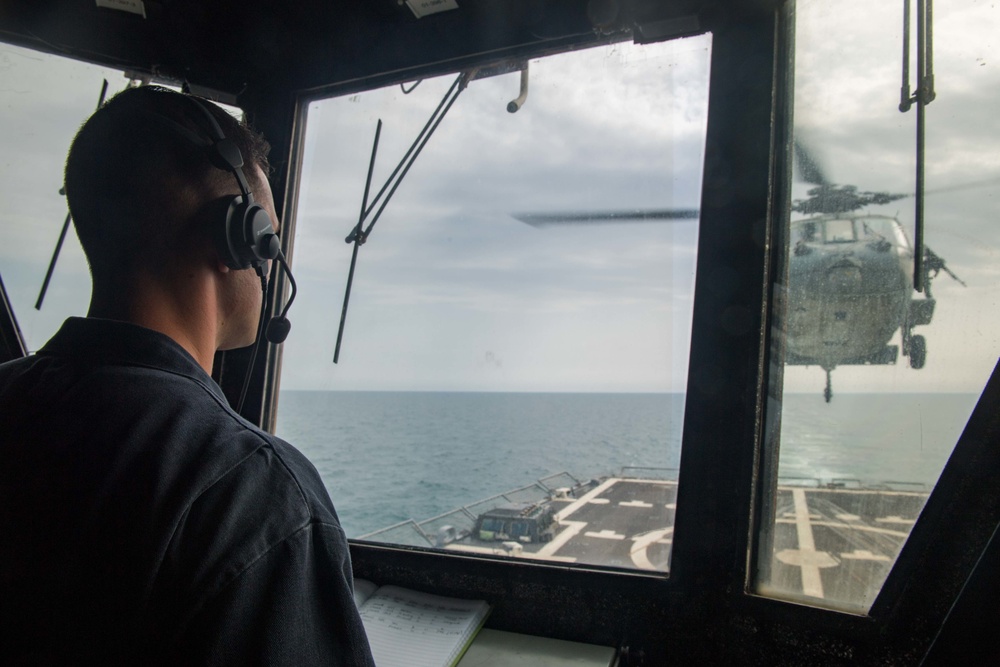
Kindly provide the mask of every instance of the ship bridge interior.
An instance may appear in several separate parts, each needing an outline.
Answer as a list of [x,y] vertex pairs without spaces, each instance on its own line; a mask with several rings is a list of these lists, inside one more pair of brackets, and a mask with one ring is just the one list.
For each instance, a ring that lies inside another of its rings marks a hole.
[[[320,354],[304,333],[253,358],[247,349],[217,354],[214,375],[235,406],[249,373],[243,416],[280,436],[289,423],[291,373],[329,366],[330,390],[368,342],[392,349],[369,318],[429,301],[431,291],[354,292],[339,367],[330,366],[351,244],[377,120],[385,136],[404,126],[400,154],[422,127],[431,132],[397,198],[421,187],[423,200],[394,201],[359,258],[355,291],[376,283],[363,272],[410,214],[447,217],[458,203],[447,182],[461,171],[483,186],[482,208],[500,208],[514,238],[560,239],[562,211],[604,248],[645,235],[643,261],[666,272],[651,279],[672,296],[654,325],[606,305],[600,321],[621,319],[621,329],[664,348],[663,357],[644,362],[611,332],[600,346],[576,350],[565,380],[552,391],[593,391],[588,373],[607,373],[607,388],[676,395],[677,470],[652,481],[653,500],[638,496],[610,454],[605,479],[542,482],[555,522],[539,543],[461,545],[462,527],[449,519],[413,529],[430,540],[377,539],[379,525],[350,536],[355,576],[493,604],[488,628],[613,647],[622,666],[713,664],[988,664],[999,655],[1000,537],[1000,377],[997,362],[995,195],[999,181],[996,108],[998,8],[971,1],[932,9],[930,0],[870,10],[866,3],[795,0],[393,0],[276,3],[259,0],[6,0],[1,7],[5,203],[0,359],[16,358],[39,348],[65,315],[86,312],[86,292],[63,295],[70,242],[49,286],[49,301],[76,299],[61,315],[36,311],[34,301],[67,209],[56,191],[71,134],[93,110],[101,78],[116,72],[112,88],[154,81],[240,109],[271,144],[271,187],[282,224],[281,245],[301,284],[290,318],[305,332],[321,301],[334,316],[322,325]],[[794,252],[806,200],[830,193],[859,198],[856,206],[817,204],[808,215],[870,215],[886,228],[879,235],[829,244],[838,255]],[[847,475],[834,465],[811,470],[793,440],[824,441],[843,427],[877,444],[847,455],[877,471]],[[585,528],[608,505],[640,510],[652,503],[670,515],[641,528]],[[567,544],[571,531],[610,543],[618,530],[632,547],[630,562],[579,557]],[[559,293],[580,292],[626,256],[572,249],[585,270]],[[567,140],[544,128],[530,141],[545,147],[509,163],[496,156],[547,119],[557,128],[583,128]],[[20,214],[21,178],[42,183],[49,228]],[[441,246],[463,238],[431,224],[412,252],[434,260]],[[528,330],[543,305],[501,298],[505,318]],[[893,295],[848,292],[878,282],[863,272],[883,258]],[[321,234],[339,188],[350,207],[329,244]],[[424,122],[451,82],[462,97],[438,124]],[[454,265],[471,273],[508,246],[487,235],[487,250]],[[567,307],[552,339],[593,328]],[[98,68],[77,96],[72,74],[48,75],[62,65]],[[402,325],[415,338],[446,336],[428,316]],[[441,291],[482,311],[491,293]],[[280,273],[267,307],[277,313],[291,289]],[[896,461],[927,461],[936,452],[932,472],[897,472]],[[476,361],[478,372],[501,369],[501,352],[492,348]],[[583,159],[571,151],[606,131],[610,140]],[[374,365],[391,390],[408,390],[391,366]],[[617,201],[593,196],[602,184],[622,181]],[[386,245],[386,268],[417,261]],[[527,483],[552,472],[512,463]],[[648,122],[650,114],[683,102],[663,124]],[[472,158],[456,151],[472,139],[485,141]],[[585,123],[572,114],[593,107],[605,115]],[[550,162],[558,176],[541,180],[532,170]],[[835,352],[869,336],[878,347]],[[40,267],[23,280],[17,276],[30,255]],[[25,79],[37,88],[38,107],[26,103]],[[888,326],[854,322],[892,312]],[[375,472],[389,461],[375,453],[364,464]],[[44,123],[58,115],[67,129],[49,132]],[[512,376],[517,362],[508,351],[502,370]],[[631,81],[619,95],[602,81]],[[815,412],[799,419],[802,397]],[[416,110],[397,110],[420,93]],[[491,104],[497,115],[472,115]],[[513,505],[538,498],[503,497]],[[557,181],[572,185],[556,197]]]

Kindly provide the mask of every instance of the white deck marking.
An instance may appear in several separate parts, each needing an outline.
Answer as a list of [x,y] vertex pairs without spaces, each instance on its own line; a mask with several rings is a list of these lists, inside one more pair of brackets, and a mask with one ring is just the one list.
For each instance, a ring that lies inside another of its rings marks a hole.
[[665,506],[666,509],[676,510],[676,503],[667,503]]
[[879,523],[895,523],[909,525],[914,525],[916,521],[912,519],[906,519],[897,515],[892,515],[887,517],[877,518],[874,520]]
[[621,540],[625,540],[625,535],[617,533],[609,529],[605,529],[600,531],[593,531],[585,532],[584,535],[588,537],[604,539]]
[[[819,493],[826,494],[848,494],[853,496],[866,495],[890,496],[927,497],[928,492],[908,491],[894,491],[870,489],[836,489],[809,487],[809,490]],[[778,491],[787,491],[806,487],[778,486]]]
[[565,528],[540,550],[536,553],[539,557],[554,558],[553,554],[579,533],[587,524],[586,522],[570,521],[560,521],[560,525],[565,526]]
[[796,567],[807,567],[822,568],[833,567],[839,565],[840,561],[830,553],[825,551],[806,551],[798,549],[786,549],[777,553],[775,557],[781,562]]
[[[793,489],[792,493],[795,507],[795,520],[797,532],[799,551],[805,556],[810,552],[815,553],[816,549],[810,519],[807,501],[804,489]],[[806,595],[818,598],[823,598],[824,594],[820,572],[819,564],[812,562],[810,558],[803,557],[800,565],[803,593]]]
[[663,539],[669,534],[672,534],[673,526],[668,528],[651,531],[633,538],[634,543],[630,551],[630,557],[634,564],[640,569],[655,570],[659,569],[649,560],[647,552],[648,547],[654,543],[671,544],[672,540]]
[[875,554],[869,550],[858,549],[852,552],[840,553],[842,559],[862,560],[883,561],[890,561],[891,559],[887,556]]
[[606,498],[595,498],[591,500],[590,499],[589,503],[598,505],[609,504],[610,500]]
[[836,514],[834,517],[843,521],[858,521],[862,518],[858,515],[850,514]]
[[621,501],[617,504],[622,507],[650,508],[654,506],[650,503],[639,500],[635,500],[631,501]]
[[[852,524],[828,521],[812,521],[810,525],[842,529],[846,529],[856,531],[864,531],[906,538],[910,534],[907,532],[883,528],[861,524]],[[778,519],[774,523],[788,524],[795,523],[794,521],[785,519]]]
[[676,486],[679,482],[671,480],[659,480],[635,478],[619,478],[619,481],[623,483],[635,483],[647,485],[659,485]]
[[620,480],[616,478],[608,478],[608,479],[565,508],[555,514],[556,521],[561,521],[600,495]]

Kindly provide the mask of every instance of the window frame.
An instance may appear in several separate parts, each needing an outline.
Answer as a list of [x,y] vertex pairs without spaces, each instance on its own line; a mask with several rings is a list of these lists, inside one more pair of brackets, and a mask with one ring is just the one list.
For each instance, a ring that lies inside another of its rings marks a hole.
[[[505,630],[617,646],[627,655],[643,655],[653,664],[666,659],[792,655],[822,659],[872,659],[922,655],[932,642],[942,600],[953,599],[975,563],[964,558],[958,573],[938,585],[935,599],[926,599],[926,589],[906,583],[954,556],[934,544],[947,509],[962,501],[951,462],[867,616],[759,596],[750,590],[759,554],[771,552],[758,542],[760,520],[774,510],[764,505],[764,486],[777,484],[777,456],[768,446],[780,419],[780,407],[772,394],[780,384],[782,350],[780,310],[769,306],[781,298],[779,277],[788,248],[789,212],[774,203],[788,200],[791,163],[791,81],[794,58],[794,8],[792,2],[773,14],[714,26],[693,329],[671,573],[620,572],[589,566],[564,566],[444,553],[432,549],[350,541],[356,576],[455,595],[484,597],[496,603],[490,626]],[[300,168],[306,109],[311,101],[455,71],[478,60],[474,55],[464,60],[369,77],[295,97],[290,165]],[[271,426],[276,414],[280,350],[269,357],[263,423]],[[1000,427],[987,408],[1000,402],[986,391],[974,431]],[[967,461],[980,461],[989,453],[967,433],[958,446]],[[284,219],[286,255],[293,254],[294,222],[290,214]],[[512,56],[537,57],[569,48],[562,43],[542,51],[513,51]],[[294,211],[297,190],[290,186],[281,198],[286,212]],[[725,638],[725,646],[704,647],[697,638],[707,635]],[[984,546],[990,536],[977,533],[973,543]],[[739,106],[715,102],[731,99],[744,100]],[[929,629],[913,635],[914,621]],[[289,167],[286,183],[293,183],[296,172]],[[574,43],[573,47],[594,46],[599,41]]]
[[[707,622],[705,600],[723,601],[734,583],[746,580],[751,484],[756,448],[745,447],[736,457],[725,447],[706,447],[706,441],[756,443],[759,418],[760,369],[770,256],[768,252],[771,131],[778,15],[770,13],[745,23],[714,26],[697,267],[694,298],[694,341],[691,348],[673,552],[670,573],[615,571],[594,566],[567,566],[446,553],[424,548],[350,541],[356,576],[460,596],[481,596],[495,603],[490,626],[506,630],[616,646],[626,646],[654,657],[679,627],[697,628]],[[294,262],[294,215],[308,106],[313,100],[345,95],[458,70],[482,60],[496,61],[497,53],[367,78],[296,95],[285,191],[281,192],[284,253]],[[268,357],[262,414],[264,429],[273,429],[277,413],[280,351]],[[614,40],[589,37],[502,55],[533,58]],[[729,263],[734,275],[755,275],[755,280],[736,280],[732,290],[713,289],[719,266]],[[706,521],[742,524],[739,531],[703,531]],[[718,330],[720,316],[734,320],[730,331]],[[712,99],[743,99],[740,105],[714,104]],[[732,182],[732,171],[757,176]],[[723,377],[738,377],[744,381],[712,384]],[[738,571],[728,567],[731,562],[745,563]],[[649,632],[636,637],[637,626]],[[655,605],[638,605],[635,600],[645,600]]]
[[[779,274],[787,247],[788,219],[774,203],[786,201],[791,161],[789,92],[794,53],[794,0],[775,12],[750,3],[704,1],[692,9],[714,35],[693,331],[673,559],[670,576],[448,555],[421,549],[351,542],[356,575],[456,595],[478,595],[499,603],[489,623],[496,628],[623,647],[623,664],[751,662],[918,662],[931,646],[989,542],[1000,516],[1000,370],[995,370],[966,429],[867,617],[761,597],[749,592],[759,553],[771,553],[758,539],[760,521],[774,513],[761,490],[776,483],[777,455],[768,445],[780,417],[780,398],[781,320]],[[231,54],[249,64],[231,76],[244,78],[245,90],[213,62],[181,59],[149,37],[158,27],[152,22],[132,34],[133,18],[111,13],[36,12],[31,3],[21,2],[0,20],[3,41],[118,68],[148,71],[156,61],[201,80],[228,81],[253,122],[272,141],[272,188],[281,213],[294,211],[301,146],[307,104],[313,97],[340,94],[461,69],[481,60],[512,56],[531,57],[600,42],[593,33],[526,42],[477,41],[474,31],[441,43],[432,22],[390,24],[384,41],[403,40],[394,50],[327,40],[311,49],[345,57],[317,64],[288,60],[302,69],[277,72],[252,59],[269,60],[273,53],[242,37],[246,50]],[[244,415],[266,427],[274,422],[281,348],[258,357]],[[218,355],[215,376],[230,397],[238,394],[250,356],[245,350]],[[284,252],[293,258],[294,219],[285,217]],[[0,309],[3,327],[16,327],[14,313]],[[248,22],[261,18],[256,6],[245,7]],[[360,18],[343,23],[354,30]],[[119,35],[110,46],[106,34]]]

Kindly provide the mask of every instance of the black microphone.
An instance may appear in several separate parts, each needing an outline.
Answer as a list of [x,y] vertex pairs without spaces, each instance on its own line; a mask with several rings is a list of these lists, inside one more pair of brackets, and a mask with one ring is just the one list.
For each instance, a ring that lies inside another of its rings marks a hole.
[[279,249],[276,256],[276,259],[284,270],[287,276],[291,286],[291,294],[283,309],[279,315],[271,318],[266,327],[265,336],[268,341],[273,344],[280,344],[286,339],[290,331],[291,324],[286,316],[289,309],[296,296],[297,288],[295,280],[282,251]]
[[268,341],[273,344],[280,344],[286,339],[291,327],[290,321],[285,316],[278,316],[271,319],[267,325],[265,335]]
[[[291,296],[279,316],[273,317],[267,324],[264,337],[272,344],[280,344],[287,338],[291,325],[286,315],[296,295],[297,287],[294,278],[279,246],[273,240],[268,243],[268,253],[274,253],[273,258],[277,260],[285,270],[292,288]],[[265,262],[253,266],[261,281],[262,295],[260,318],[258,328],[258,337],[254,344],[237,407],[237,412],[242,413],[243,405],[246,397],[250,379],[261,340],[260,335],[260,326],[263,322],[266,304],[266,298],[268,280],[264,270]],[[272,239],[277,239],[276,235],[271,234]]]

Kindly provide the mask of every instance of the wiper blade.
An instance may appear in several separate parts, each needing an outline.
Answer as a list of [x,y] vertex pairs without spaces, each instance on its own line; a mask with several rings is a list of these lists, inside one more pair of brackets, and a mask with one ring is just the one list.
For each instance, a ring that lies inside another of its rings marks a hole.
[[[66,216],[44,279],[35,306],[36,310],[40,311],[63,244],[68,231],[71,219],[71,213],[67,212]],[[104,78],[96,110],[100,110],[104,102],[108,87],[108,81]],[[60,194],[65,194],[64,188],[60,188]]]
[[358,253],[360,247],[366,238],[362,230],[362,225],[366,214],[368,197],[382,124],[382,120],[378,119],[376,130],[364,192],[359,220],[352,232],[345,241],[354,243],[342,310],[333,360],[334,363],[338,363],[346,318],[347,311]]
[[[381,119],[378,119],[359,219],[349,235],[345,238],[345,242],[354,244],[340,320],[333,362],[338,363],[341,349],[347,310],[353,281],[359,247],[366,242],[374,226],[384,211],[388,203],[426,144],[461,93],[467,86],[472,77],[471,73],[463,72],[456,78],[423,128],[378,193],[369,205],[368,198],[382,123]],[[366,227],[365,222],[384,194],[385,198]]]

